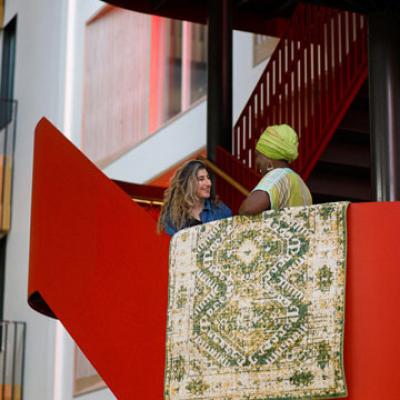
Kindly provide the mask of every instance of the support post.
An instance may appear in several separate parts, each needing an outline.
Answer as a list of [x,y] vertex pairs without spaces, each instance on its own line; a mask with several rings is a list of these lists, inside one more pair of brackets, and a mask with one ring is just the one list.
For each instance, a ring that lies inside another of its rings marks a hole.
[[370,105],[371,153],[372,182],[376,201],[389,201],[400,200],[400,21],[399,16],[390,12],[374,12],[369,15],[369,81]]
[[209,14],[208,21],[208,75],[207,118],[207,156],[212,162],[216,162],[216,147],[219,145],[231,152],[232,142],[232,7],[232,0],[208,0],[208,7]]

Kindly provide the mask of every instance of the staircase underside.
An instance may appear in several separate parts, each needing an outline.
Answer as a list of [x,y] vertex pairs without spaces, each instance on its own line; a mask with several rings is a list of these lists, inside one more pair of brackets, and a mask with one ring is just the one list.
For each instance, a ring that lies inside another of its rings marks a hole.
[[[266,34],[273,36],[281,36],[287,26],[287,20],[292,14],[297,2],[292,0],[283,2],[274,0],[259,0],[243,1],[233,1],[233,29]],[[201,0],[110,0],[106,2],[112,5],[135,11],[170,18],[205,24],[207,23],[208,15],[208,2]]]
[[[280,37],[283,29],[286,27],[286,19],[291,16],[295,8],[300,1],[296,0],[233,0],[233,28],[239,30],[261,33]],[[208,2],[203,0],[107,0],[106,2],[115,6],[139,12],[198,23],[206,23],[208,16]],[[355,12],[364,13],[375,11],[391,9],[398,11],[400,6],[393,1],[389,0],[381,0],[378,5],[377,2],[370,0],[338,0],[334,1],[324,0],[309,0],[304,2],[333,8],[342,9]]]

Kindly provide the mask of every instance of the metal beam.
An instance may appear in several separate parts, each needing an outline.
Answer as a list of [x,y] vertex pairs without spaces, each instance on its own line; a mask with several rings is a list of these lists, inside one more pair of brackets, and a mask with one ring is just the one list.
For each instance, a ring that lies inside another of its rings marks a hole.
[[232,18],[233,4],[232,0],[208,0],[208,78],[207,133],[207,155],[210,160],[216,162],[216,148],[219,144],[230,152],[232,143],[232,36]]
[[391,12],[376,12],[369,15],[369,76],[371,140],[372,180],[376,201],[387,201],[400,200],[400,20],[398,14]]

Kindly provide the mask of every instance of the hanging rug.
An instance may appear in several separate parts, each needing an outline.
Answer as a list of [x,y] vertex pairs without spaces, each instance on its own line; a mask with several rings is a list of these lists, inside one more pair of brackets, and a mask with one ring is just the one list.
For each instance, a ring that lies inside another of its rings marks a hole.
[[172,400],[212,399],[219,400],[315,399],[345,397],[347,393],[343,364],[343,347],[346,247],[346,211],[348,203],[343,202],[290,208],[279,211],[269,211],[253,217],[240,216],[213,222],[178,232],[171,240],[170,257],[168,319],[166,351],[165,398]]

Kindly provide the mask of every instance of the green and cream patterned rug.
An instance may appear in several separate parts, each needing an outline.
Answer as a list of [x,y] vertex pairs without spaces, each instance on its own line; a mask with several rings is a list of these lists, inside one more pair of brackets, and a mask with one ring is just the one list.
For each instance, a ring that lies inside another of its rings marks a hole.
[[321,205],[290,208],[280,211],[270,211],[254,217],[235,217],[202,225],[181,231],[172,238],[170,252],[169,298],[165,387],[165,399],[177,400],[211,399],[218,400],[311,399],[345,397],[347,393],[343,365],[343,346],[346,246],[346,215],[347,203],[328,203]]

